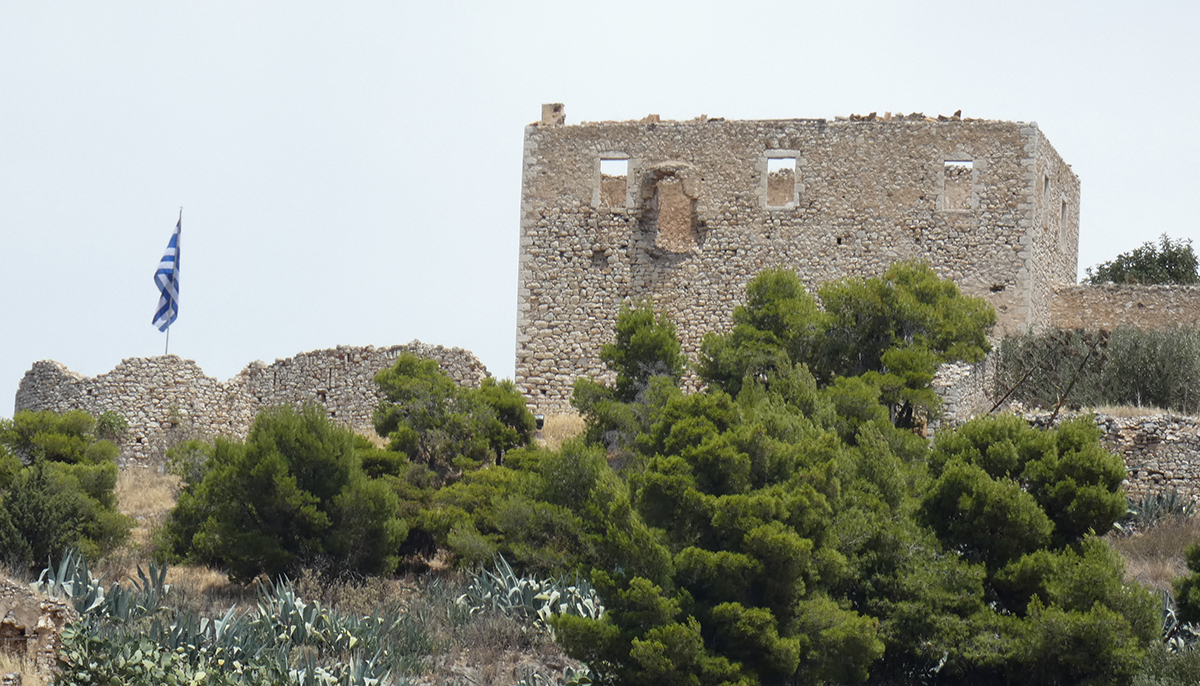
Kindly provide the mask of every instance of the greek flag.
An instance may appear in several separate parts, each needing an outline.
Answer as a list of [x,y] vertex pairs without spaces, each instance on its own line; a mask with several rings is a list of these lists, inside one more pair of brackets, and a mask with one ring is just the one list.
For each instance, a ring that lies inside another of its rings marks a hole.
[[171,324],[176,320],[178,312],[179,286],[180,251],[181,217],[171,238],[155,274],[155,282],[161,293],[159,304],[152,323],[161,331],[166,331]]

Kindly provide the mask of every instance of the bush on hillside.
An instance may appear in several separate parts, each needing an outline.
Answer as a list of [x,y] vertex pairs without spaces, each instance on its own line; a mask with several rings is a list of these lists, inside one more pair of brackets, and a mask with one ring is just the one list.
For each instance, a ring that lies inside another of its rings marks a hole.
[[95,558],[110,552],[125,540],[133,522],[117,511],[114,492],[117,476],[117,448],[111,441],[98,438],[96,421],[84,411],[73,411],[64,413],[20,411],[10,420],[0,420],[0,558],[17,567],[31,568],[60,555],[69,547],[77,547]]
[[401,507],[392,487],[364,473],[353,433],[329,421],[323,409],[312,405],[299,410],[283,406],[260,411],[245,442],[217,437],[199,482],[186,485],[166,527],[165,537],[174,555],[226,569],[233,579],[245,581],[263,573],[274,577],[323,558],[335,560],[348,571],[389,574],[398,564],[397,552],[408,531],[407,523],[396,515]]
[[536,425],[535,419],[525,406],[525,401],[512,382],[485,379],[480,388],[464,388],[455,383],[440,367],[436,361],[402,353],[393,366],[378,373],[375,380],[384,398],[374,413],[374,424],[378,434],[389,439],[389,450],[402,453],[410,460],[428,466],[443,480],[455,480],[465,471],[477,468],[486,463],[500,463],[508,450],[530,444]]
[[702,379],[736,396],[746,379],[784,372],[793,365],[804,364],[822,385],[838,377],[857,377],[880,388],[880,397],[897,426],[913,427],[919,415],[935,412],[940,402],[930,386],[938,366],[951,360],[978,361],[990,350],[986,335],[996,320],[994,311],[980,298],[963,295],[952,281],[939,278],[927,264],[911,261],[894,263],[882,276],[866,279],[847,278],[827,283],[817,290],[822,309],[793,272],[781,269],[763,271],[747,285],[747,304],[735,308],[731,333],[705,335],[698,368]]
[[[958,320],[923,334],[914,323],[932,300],[893,294],[893,306],[878,305],[871,287],[848,288],[841,340],[876,341],[874,362],[858,370],[842,366],[849,357],[811,352],[832,344],[806,332],[831,330],[793,275],[771,273],[755,281],[731,333],[705,342],[707,390],[688,396],[666,375],[652,377],[635,401],[576,405],[594,412],[587,422],[622,432],[634,512],[655,532],[671,563],[664,578],[629,574],[625,567],[598,567],[592,576],[608,611],[602,620],[563,616],[553,623],[568,653],[589,663],[599,684],[896,683],[1128,683],[1156,629],[1155,599],[1124,582],[1121,560],[1088,532],[1106,530],[1124,509],[1119,460],[1100,449],[1094,429],[1079,422],[1050,433],[1032,429],[1017,420],[981,421],[939,436],[937,449],[897,425],[898,407],[918,401],[938,356],[982,355],[990,317],[966,303]],[[614,453],[605,431],[584,436]],[[934,280],[916,291],[951,296]]]

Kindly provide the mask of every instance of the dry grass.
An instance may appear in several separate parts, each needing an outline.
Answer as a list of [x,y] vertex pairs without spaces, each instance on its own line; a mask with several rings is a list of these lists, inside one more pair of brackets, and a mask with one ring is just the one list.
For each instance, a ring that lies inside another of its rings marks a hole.
[[390,442],[388,438],[380,436],[374,432],[358,434],[370,442],[375,448],[382,449],[386,449]]
[[335,607],[342,613],[362,616],[369,615],[378,609],[396,606],[405,606],[412,595],[416,583],[411,579],[397,580],[373,576],[336,579],[330,569],[305,568],[294,578],[294,588],[297,594],[303,598],[319,601],[325,607]]
[[160,472],[157,468],[145,466],[127,466],[120,471],[115,488],[119,511],[136,518],[165,514],[174,507],[180,486],[180,478],[174,475]]
[[1122,405],[1120,406],[1101,406],[1088,409],[1091,413],[1106,415],[1121,418],[1133,418],[1144,417],[1167,414],[1168,411],[1160,408],[1149,406],[1142,406]]
[[114,491],[118,502],[118,510],[135,519],[135,526],[131,534],[131,546],[136,549],[145,547],[150,541],[155,530],[163,524],[176,502],[180,487],[180,478],[174,475],[160,472],[158,468],[143,466],[128,466],[120,470]]
[[551,450],[558,450],[565,441],[582,433],[585,429],[585,420],[580,416],[573,413],[564,413],[566,414],[549,415],[544,418],[543,428],[540,433],[543,446]]
[[236,605],[243,608],[250,607],[256,602],[257,592],[254,586],[234,583],[222,572],[205,566],[185,565],[168,566],[166,582],[172,586],[168,602],[173,606],[193,611],[202,616],[217,617],[223,614],[232,606]]
[[43,686],[44,682],[42,678],[37,672],[32,661],[17,657],[6,653],[0,652],[0,674],[6,674],[15,673],[20,674],[21,678],[20,683],[24,686]]
[[1128,536],[1119,536],[1111,534],[1107,537],[1109,544],[1126,559],[1126,579],[1136,581],[1145,587],[1158,590],[1171,591],[1171,583],[1175,578],[1188,574],[1183,551],[1191,543],[1200,543],[1200,516],[1185,519],[1170,518],[1144,531]]

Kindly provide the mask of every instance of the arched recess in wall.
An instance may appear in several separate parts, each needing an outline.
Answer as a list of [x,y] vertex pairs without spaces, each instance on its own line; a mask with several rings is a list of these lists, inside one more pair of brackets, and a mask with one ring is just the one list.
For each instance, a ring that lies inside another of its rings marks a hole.
[[699,171],[692,165],[679,162],[665,162],[644,168],[639,181],[641,211],[640,224],[643,231],[654,236],[654,245],[656,249],[671,253],[688,253],[703,244],[703,224],[698,220],[697,203],[700,195],[701,179]]

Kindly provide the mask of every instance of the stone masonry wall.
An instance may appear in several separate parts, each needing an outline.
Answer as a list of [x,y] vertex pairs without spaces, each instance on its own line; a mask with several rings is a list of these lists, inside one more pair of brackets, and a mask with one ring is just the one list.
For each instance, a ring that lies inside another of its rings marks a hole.
[[[794,268],[810,287],[844,276],[876,276],[897,260],[921,258],[968,293],[986,298],[997,310],[1002,332],[1045,327],[1053,285],[1074,282],[1079,183],[1034,124],[924,117],[742,121],[710,119],[588,123],[564,126],[561,107],[550,120],[526,128],[523,169],[516,384],[539,412],[568,412],[572,384],[578,376],[608,377],[598,359],[599,347],[610,340],[621,302],[649,298],[676,321],[684,350],[694,360],[705,332],[724,331],[749,279],[767,267]],[[1037,215],[1043,197],[1067,200],[1068,211],[1044,226]],[[602,179],[601,160],[625,160],[629,166],[623,195],[614,176]],[[1048,192],[1039,173],[1051,178]]]
[[[1107,449],[1122,456],[1128,471],[1124,486],[1131,497],[1138,499],[1150,493],[1175,490],[1200,504],[1200,418],[1165,414],[1136,417],[1121,417],[1097,413],[1094,419],[1102,432],[1101,443]],[[1048,424],[1049,412],[1037,412],[1024,415],[1035,426],[1043,427]]]
[[943,402],[941,421],[952,424],[968,420],[971,416],[988,412],[994,403],[993,392],[996,356],[994,352],[977,364],[961,363],[943,364],[936,374],[931,385]]
[[1030,329],[1041,330],[1058,325],[1053,320],[1053,310],[1057,287],[1072,284],[1076,282],[1079,232],[1080,181],[1044,136],[1030,137],[1028,145],[1034,149],[1026,168],[1026,178],[1034,185],[1030,217],[1021,221],[1027,222],[1028,243],[1032,258],[1029,263],[1031,271],[1032,286],[1030,294]]
[[15,410],[84,410],[96,416],[105,411],[117,413],[129,422],[129,434],[121,446],[122,461],[143,461],[161,458],[169,442],[189,437],[224,435],[243,438],[259,410],[271,405],[321,403],[333,419],[363,434],[374,435],[371,416],[381,399],[373,380],[375,373],[392,365],[400,354],[409,353],[438,361],[442,368],[459,384],[477,386],[489,373],[470,351],[415,342],[383,348],[346,346],[302,353],[269,365],[257,360],[225,383],[204,374],[194,361],[172,356],[125,359],[110,372],[91,378],[71,371],[56,361],[39,361],[23,377],[16,397]]
[[1118,285],[1065,285],[1056,289],[1052,315],[1055,326],[1068,329],[1079,328],[1111,330],[1122,323],[1144,328],[1162,328],[1174,325],[1200,326],[1200,286]]

